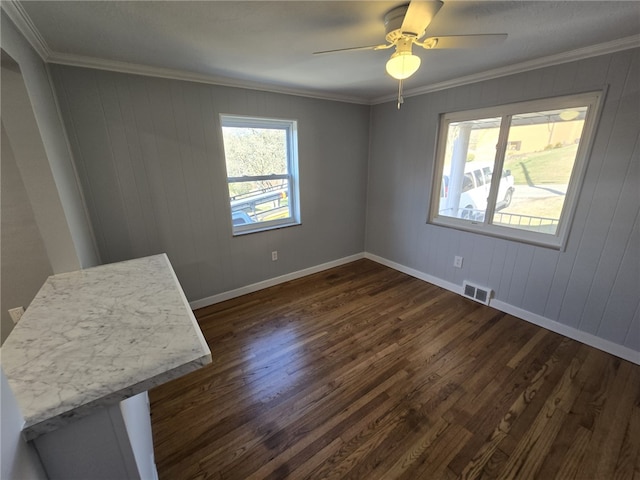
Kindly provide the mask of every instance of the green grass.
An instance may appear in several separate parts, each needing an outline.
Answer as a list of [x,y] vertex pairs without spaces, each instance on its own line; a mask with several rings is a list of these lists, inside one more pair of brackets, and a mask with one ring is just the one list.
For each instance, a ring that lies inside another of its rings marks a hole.
[[568,183],[575,159],[577,148],[577,144],[564,147],[523,155],[517,155],[509,156],[505,159],[504,168],[511,170],[514,180],[516,184],[526,184],[531,183],[535,185],[544,184],[566,184]]

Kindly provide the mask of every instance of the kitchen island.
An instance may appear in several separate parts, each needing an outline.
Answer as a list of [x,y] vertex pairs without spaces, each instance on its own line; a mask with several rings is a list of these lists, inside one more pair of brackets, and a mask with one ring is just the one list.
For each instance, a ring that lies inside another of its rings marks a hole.
[[23,437],[34,444],[50,478],[132,478],[137,479],[156,478],[147,391],[151,388],[195,370],[211,362],[211,354],[168,259],[165,253],[49,277],[2,347],[2,366],[24,418]]

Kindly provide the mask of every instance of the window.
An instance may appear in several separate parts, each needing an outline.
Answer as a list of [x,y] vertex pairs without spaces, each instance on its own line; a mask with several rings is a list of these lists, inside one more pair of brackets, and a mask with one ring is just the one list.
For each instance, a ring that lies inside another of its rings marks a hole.
[[222,115],[221,120],[233,232],[235,235],[299,224],[296,122],[291,120],[268,119],[226,115]]
[[445,114],[441,117],[429,219],[430,223],[557,248],[564,248],[595,127],[596,111],[600,102],[601,93],[584,94],[506,105],[478,110]]

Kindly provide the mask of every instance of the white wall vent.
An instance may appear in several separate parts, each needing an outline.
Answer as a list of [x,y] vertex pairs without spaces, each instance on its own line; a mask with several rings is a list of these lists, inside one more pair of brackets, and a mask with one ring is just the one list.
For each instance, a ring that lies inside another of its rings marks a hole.
[[465,281],[463,283],[463,295],[466,297],[485,305],[489,305],[490,297],[491,299],[492,290],[488,288],[475,285]]

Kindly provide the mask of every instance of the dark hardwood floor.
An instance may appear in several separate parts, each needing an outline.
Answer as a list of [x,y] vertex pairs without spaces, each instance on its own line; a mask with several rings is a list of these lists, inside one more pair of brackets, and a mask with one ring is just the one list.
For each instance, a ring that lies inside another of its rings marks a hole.
[[451,479],[455,478],[546,479],[640,479],[640,367],[365,259],[199,310],[195,313],[212,351],[212,365],[150,391],[156,462],[161,479]]

